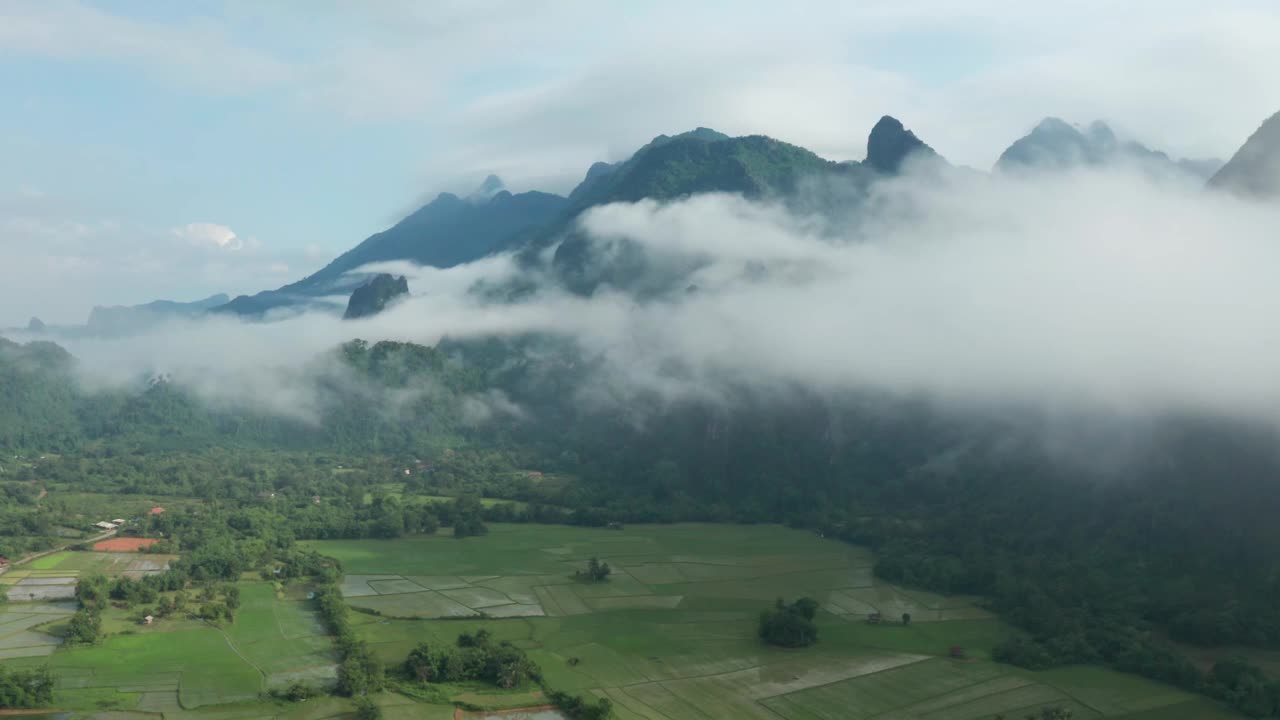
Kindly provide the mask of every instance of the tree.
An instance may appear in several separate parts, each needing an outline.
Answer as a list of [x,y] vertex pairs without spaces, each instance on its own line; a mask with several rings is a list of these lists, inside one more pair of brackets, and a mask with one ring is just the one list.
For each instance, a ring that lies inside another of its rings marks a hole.
[[29,709],[47,706],[52,702],[55,679],[47,666],[42,666],[28,670],[15,669],[11,670],[0,664],[0,708],[15,709]]
[[483,507],[478,497],[470,495],[457,497],[447,509],[452,517],[455,538],[462,538],[487,534],[488,529],[483,520]]
[[101,617],[95,609],[82,608],[74,614],[68,624],[66,639],[69,643],[77,644],[92,644],[98,640],[101,629]]
[[564,715],[573,720],[605,720],[613,715],[612,701],[608,698],[593,699],[589,696],[577,696],[561,691],[552,690],[547,692],[547,697]]
[[419,643],[411,652],[406,659],[404,667],[406,674],[420,682],[429,682],[436,677],[436,658],[427,642]]
[[356,709],[354,717],[358,720],[380,720],[382,717],[381,709],[370,699],[366,696],[360,696],[355,699],[354,704]]
[[238,586],[231,584],[227,584],[224,589],[225,601],[226,606],[232,610],[238,609],[240,602],[240,590]]
[[902,624],[905,626],[910,625],[912,618],[911,614],[903,612],[902,617]]
[[381,690],[385,683],[385,676],[382,664],[363,643],[357,643],[355,647],[350,648],[338,669],[337,691],[341,694],[351,696],[358,696]]
[[576,571],[575,575],[580,578],[584,578],[594,582],[599,582],[607,580],[612,571],[607,562],[602,562],[596,557],[592,557],[589,561],[586,571],[580,570]]
[[461,633],[457,638],[456,645],[460,648],[485,647],[489,642],[491,635],[487,629],[481,628],[473,634],[467,633]]
[[817,610],[819,606],[817,602],[813,599],[808,597],[801,597],[792,603],[792,608],[807,620],[814,620]]
[[474,633],[462,633],[457,637],[456,646],[434,650],[422,642],[410,652],[404,664],[405,673],[411,678],[423,682],[485,681],[506,689],[513,688],[531,680],[541,679],[540,670],[523,651],[507,641],[493,643],[487,630],[482,629]]
[[767,643],[783,647],[805,647],[817,641],[817,629],[813,619],[816,614],[817,602],[809,598],[802,598],[788,605],[779,597],[773,609],[764,611],[760,616],[758,634]]

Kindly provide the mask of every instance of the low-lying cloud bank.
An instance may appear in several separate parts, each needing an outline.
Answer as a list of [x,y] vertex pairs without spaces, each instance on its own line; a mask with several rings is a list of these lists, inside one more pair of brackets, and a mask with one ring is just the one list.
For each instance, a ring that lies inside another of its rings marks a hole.
[[[261,325],[220,317],[172,323],[142,337],[68,342],[92,384],[129,382],[143,373],[164,373],[213,399],[307,418],[314,404],[305,369],[318,355],[353,337],[435,343],[438,339],[540,333],[569,337],[601,362],[616,398],[637,390],[710,395],[726,384],[809,388],[821,392],[872,390],[917,394],[983,407],[1008,404],[1140,414],[1171,411],[1211,412],[1272,421],[1280,414],[1280,285],[1273,277],[1280,264],[1280,209],[1126,172],[1080,172],[1031,178],[958,174],[946,177],[907,177],[879,185],[862,210],[839,222],[727,195],[704,195],[670,203],[617,204],[591,210],[579,224],[599,244],[634,242],[658,265],[695,267],[681,291],[645,301],[606,287],[585,298],[556,289],[548,269],[523,269],[507,256],[446,270],[385,263],[376,269],[408,273],[413,296],[380,315],[352,323],[316,313]],[[534,271],[544,289],[515,303],[496,303],[468,291],[480,282],[495,286]],[[474,419],[523,414],[496,395],[471,403]]]

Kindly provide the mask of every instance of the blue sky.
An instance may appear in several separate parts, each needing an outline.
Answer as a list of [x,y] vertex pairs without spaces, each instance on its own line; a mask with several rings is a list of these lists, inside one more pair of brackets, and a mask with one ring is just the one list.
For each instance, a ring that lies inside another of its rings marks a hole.
[[525,2],[498,0],[336,2],[3,0],[0,8],[0,290],[0,326],[24,323],[32,314],[59,323],[82,321],[92,305],[195,298],[221,291],[235,294],[275,287],[303,276],[442,190],[462,192],[493,171],[514,189],[568,190],[592,161],[619,159],[654,135],[706,125],[734,134],[766,133],[838,159],[860,159],[870,125],[883,113],[895,114],[943,154],[959,162],[987,168],[1006,145],[1048,114],[1082,122],[1104,117],[1123,132],[1180,156],[1229,155],[1263,118],[1280,108],[1280,89],[1267,74],[1280,65],[1280,9],[1272,0],[1080,2],[906,0],[857,2]]

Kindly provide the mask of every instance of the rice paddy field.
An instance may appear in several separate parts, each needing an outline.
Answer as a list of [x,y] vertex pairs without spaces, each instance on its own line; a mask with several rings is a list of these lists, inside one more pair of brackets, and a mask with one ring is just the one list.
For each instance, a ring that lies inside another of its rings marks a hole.
[[52,654],[61,643],[61,637],[48,631],[49,625],[69,618],[76,609],[73,603],[59,602],[13,603],[0,605],[0,663],[7,663],[18,658],[41,658]]
[[164,571],[177,556],[131,552],[91,552],[63,551],[41,557],[0,575],[0,587],[6,589],[10,602],[37,602],[66,600],[74,597],[75,584],[82,574],[124,575],[134,577]]
[[10,604],[0,614],[0,648],[19,645],[28,651],[17,664],[49,664],[57,677],[56,708],[69,711],[72,717],[135,718],[210,718],[339,717],[350,708],[346,701],[321,697],[303,707],[261,700],[264,693],[298,679],[320,688],[332,683],[336,675],[334,646],[300,589],[289,595],[267,582],[241,583],[241,605],[234,623],[222,628],[185,620],[163,620],[150,627],[132,625],[93,646],[58,649],[59,637],[47,635],[48,647],[34,645],[31,624],[38,620],[51,623],[68,617],[74,609],[72,604],[33,606]]
[[[351,606],[367,611],[351,615],[359,633],[389,665],[400,663],[417,642],[450,643],[459,633],[482,628],[527,650],[555,688],[609,697],[622,720],[673,720],[719,718],[786,720],[985,720],[1002,715],[1016,719],[1049,705],[1071,708],[1076,718],[1203,720],[1238,717],[1223,707],[1176,689],[1099,668],[1072,668],[1036,674],[989,661],[990,649],[1010,632],[973,598],[940,596],[885,584],[872,577],[873,556],[866,550],[782,527],[685,524],[608,530],[551,526],[491,526],[490,535],[460,540],[442,536],[385,541],[320,541],[309,545],[342,561],[347,575],[343,590]],[[819,644],[798,651],[763,646],[754,635],[758,612],[778,598],[811,596],[821,602]],[[572,576],[592,555],[610,563],[614,574],[604,583],[583,583]],[[963,647],[967,658],[950,658],[951,646]],[[868,614],[880,612],[886,623],[869,624]]]
[[[487,536],[456,540],[445,535],[385,541],[319,541],[306,544],[344,562],[353,627],[389,667],[397,666],[417,643],[451,644],[460,633],[483,629],[526,650],[556,689],[610,698],[618,720],[989,720],[998,716],[1017,719],[1048,705],[1068,707],[1076,717],[1130,720],[1214,720],[1238,717],[1214,703],[1156,683],[1090,666],[1034,674],[989,661],[991,648],[1010,632],[972,597],[942,597],[876,581],[869,551],[782,527],[687,524],[606,530],[555,526],[493,525]],[[306,586],[243,581],[236,620],[222,628],[190,620],[164,620],[150,627],[112,619],[110,636],[94,647],[59,648],[57,627],[74,609],[70,603],[12,603],[0,609],[0,660],[20,667],[48,662],[59,679],[55,698],[58,717],[139,720],[273,718],[296,720],[351,717],[351,702],[327,696],[292,704],[265,695],[297,678],[321,687],[335,678],[333,645],[306,598]],[[374,698],[388,720],[466,718],[558,720],[535,686],[507,690],[466,683],[437,686],[421,700],[389,692]],[[765,646],[756,637],[756,618],[775,598],[820,600],[818,644],[789,651]],[[105,552],[46,557],[46,572],[106,566]],[[594,555],[609,563],[615,572],[607,582],[587,583],[572,576]],[[455,703],[482,709],[455,715]],[[964,659],[950,657],[951,646],[964,647]],[[880,612],[887,622],[868,623],[871,612]]]

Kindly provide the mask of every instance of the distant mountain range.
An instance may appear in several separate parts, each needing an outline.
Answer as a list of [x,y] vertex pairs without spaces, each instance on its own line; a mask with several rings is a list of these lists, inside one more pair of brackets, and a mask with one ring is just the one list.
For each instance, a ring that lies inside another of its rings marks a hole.
[[90,334],[112,335],[125,334],[144,330],[162,321],[176,317],[190,317],[200,315],[209,310],[226,304],[230,300],[226,294],[219,293],[193,302],[178,302],[166,300],[159,300],[140,305],[130,306],[96,306],[92,309],[85,327]]
[[[848,191],[838,199],[846,204],[879,180],[899,174],[908,163],[941,172],[952,168],[942,156],[894,117],[885,116],[871,129],[863,162],[833,162],[801,147],[763,136],[732,137],[708,128],[655,138],[623,162],[593,164],[567,197],[536,191],[513,194],[493,175],[466,197],[444,192],[384,232],[374,234],[315,273],[289,285],[228,301],[220,295],[190,304],[159,302],[130,308],[95,308],[87,327],[93,332],[128,332],[164,317],[209,311],[255,318],[316,308],[341,314],[353,291],[369,283],[376,274],[354,272],[372,263],[402,260],[443,269],[511,250],[527,264],[555,247],[552,266],[559,280],[571,290],[588,293],[601,283],[624,284],[643,275],[626,248],[618,248],[608,268],[592,263],[589,240],[576,230],[576,219],[587,209],[607,203],[673,199],[704,192],[737,193],[749,198],[769,197],[789,203],[822,202],[821,189],[833,179]],[[1013,174],[1057,172],[1076,167],[1129,166],[1155,174],[1179,174],[1193,181],[1254,196],[1280,196],[1280,117],[1279,113],[1266,122],[1231,161],[1178,159],[1134,141],[1121,139],[1102,121],[1079,127],[1057,118],[1046,118],[1002,153],[993,170]]]
[[999,158],[995,167],[997,171],[1010,172],[1057,170],[1083,166],[1129,165],[1155,173],[1181,172],[1203,181],[1208,179],[1222,164],[1221,160],[1211,159],[1192,160],[1184,159],[1175,160],[1162,152],[1150,149],[1138,142],[1120,140],[1108,125],[1098,120],[1082,129],[1052,116],[1042,121],[1027,135],[1014,142]]
[[134,306],[94,306],[84,325],[48,325],[36,317],[32,317],[25,328],[26,333],[34,335],[47,334],[62,337],[112,337],[139,333],[169,319],[200,316],[229,302],[229,295],[219,293],[200,300],[189,302],[179,302],[167,300],[158,300]]

